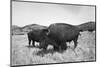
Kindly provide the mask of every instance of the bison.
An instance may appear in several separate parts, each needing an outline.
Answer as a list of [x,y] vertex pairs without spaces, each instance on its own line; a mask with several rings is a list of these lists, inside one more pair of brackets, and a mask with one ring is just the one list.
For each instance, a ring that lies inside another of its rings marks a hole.
[[27,33],[28,36],[29,46],[31,46],[31,41],[33,46],[34,48],[35,46],[35,41],[38,42],[39,42],[46,37],[46,35],[45,30],[47,29],[35,29]]
[[[93,24],[95,23],[93,22],[89,22],[88,25],[85,25],[87,23],[80,25],[77,26],[64,23],[57,23],[51,24],[48,28],[47,37],[43,39],[45,40],[41,41],[40,46],[42,46],[42,48],[45,47],[46,48],[48,44],[52,44],[54,46],[54,50],[60,50],[58,49],[66,50],[67,48],[66,42],[71,42],[73,39],[74,43],[74,50],[77,46],[77,42],[79,34],[80,36],[80,31],[85,31],[89,30],[87,31],[94,30],[94,28],[95,28]],[[92,25],[89,26],[90,23]],[[83,28],[86,27],[88,28]]]
[[78,35],[80,34],[79,31],[78,27],[68,24],[62,23],[54,23],[56,24],[51,24],[48,28],[47,37],[43,39],[40,43],[40,47],[44,48],[45,46],[45,49],[48,45],[49,44],[53,45],[54,46],[54,50],[57,50],[58,52],[59,49],[64,50],[68,49],[67,48],[66,42],[69,42],[73,40],[75,44],[75,47],[73,48],[76,48],[77,44]]
[[48,31],[48,37],[56,42],[58,45],[59,47],[60,45],[61,49],[66,50],[67,49],[66,42],[71,42],[73,40],[75,45],[74,48],[76,48],[77,44],[78,35],[81,33],[79,33],[80,31],[77,26],[72,25],[63,23],[54,23],[56,24],[51,24],[48,29],[49,33]]

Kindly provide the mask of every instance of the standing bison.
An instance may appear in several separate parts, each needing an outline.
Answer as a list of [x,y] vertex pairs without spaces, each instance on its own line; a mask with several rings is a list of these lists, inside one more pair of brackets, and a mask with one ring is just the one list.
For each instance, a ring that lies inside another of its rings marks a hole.
[[[48,28],[47,36],[49,36],[47,38],[42,41],[41,40],[40,46],[47,46],[47,44],[51,44],[52,42],[52,46],[53,45],[55,50],[60,50],[58,49],[66,50],[67,48],[66,42],[71,42],[73,39],[74,43],[74,50],[77,46],[77,42],[79,34],[80,36],[80,31],[84,31],[93,30],[91,31],[95,30],[95,23],[93,22],[89,22],[81,25],[76,26],[64,23],[57,23],[51,24]],[[84,25],[87,24],[89,25]]]
[[[40,43],[40,47],[42,45],[43,46],[47,45],[46,46],[49,44],[51,44],[54,46],[54,50],[60,51],[58,50],[62,49],[60,50],[66,50],[67,48],[66,42],[69,42],[73,40],[75,44],[75,48],[74,46],[75,49],[77,45],[77,41],[80,30],[79,31],[78,27],[71,25],[63,23],[54,23],[56,24],[52,24],[48,27],[47,38],[46,38],[42,41]],[[52,43],[52,42],[53,42],[54,43]]]
[[56,24],[51,24],[48,29],[49,30],[48,35],[49,38],[55,41],[58,45],[59,46],[60,46],[62,50],[66,50],[67,48],[66,42],[69,42],[73,40],[75,45],[74,48],[76,48],[77,44],[78,34],[79,36],[80,32],[79,34],[80,30],[79,31],[78,27],[68,24],[62,23],[54,23]]
[[39,42],[46,37],[45,29],[35,29],[33,30],[29,32],[28,32],[27,36],[28,35],[29,46],[31,46],[31,41],[34,48],[35,46],[35,41],[38,42]]

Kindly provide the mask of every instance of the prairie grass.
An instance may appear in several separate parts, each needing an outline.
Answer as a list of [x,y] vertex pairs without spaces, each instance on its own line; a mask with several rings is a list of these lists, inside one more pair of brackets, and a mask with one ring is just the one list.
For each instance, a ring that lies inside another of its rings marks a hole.
[[12,48],[11,55],[12,53],[11,57],[12,55],[11,60],[12,60],[11,64],[14,65],[20,65],[35,64],[41,64],[54,63],[69,62],[84,61],[94,61],[95,59],[95,46],[96,48],[95,43],[95,31],[91,32],[85,31],[86,32],[81,32],[81,36],[79,36],[78,41],[78,45],[76,49],[74,50],[72,49],[74,44],[73,41],[71,43],[67,43],[70,48],[69,48],[65,51],[62,53],[57,52],[51,53],[50,52],[46,53],[40,52],[40,54],[36,54],[40,51],[41,51],[40,49],[33,47],[34,48],[29,48],[27,47],[28,45],[27,35],[13,35],[12,38],[12,46],[11,50]]

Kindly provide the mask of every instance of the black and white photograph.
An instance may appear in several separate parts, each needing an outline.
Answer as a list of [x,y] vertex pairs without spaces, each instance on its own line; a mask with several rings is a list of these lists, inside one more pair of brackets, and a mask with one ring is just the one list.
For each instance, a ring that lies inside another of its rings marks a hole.
[[10,4],[11,4],[11,16],[10,14],[11,20],[11,29],[10,36],[11,34],[10,56],[11,62],[10,60],[11,66],[28,66],[52,64],[64,64],[71,63],[90,62],[95,62],[96,60],[96,6],[94,5],[88,5],[61,3],[44,2],[32,1],[22,1],[12,0]]

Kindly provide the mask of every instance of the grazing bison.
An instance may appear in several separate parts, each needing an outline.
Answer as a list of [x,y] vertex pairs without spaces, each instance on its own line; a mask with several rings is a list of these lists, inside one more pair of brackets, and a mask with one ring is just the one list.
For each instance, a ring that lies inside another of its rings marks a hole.
[[[47,36],[49,37],[46,37],[42,42],[41,40],[40,47],[41,45],[43,49],[44,46],[46,48],[48,44],[52,44],[54,46],[54,50],[60,50],[58,49],[66,50],[67,48],[66,42],[71,42],[73,39],[74,43],[74,50],[76,48],[77,44],[78,36],[80,35],[80,31],[88,31],[86,30],[90,31],[95,30],[94,22],[91,22],[83,24],[76,26],[72,25],[63,23],[59,23],[51,24],[48,28]],[[86,25],[87,24],[89,25]]]
[[39,42],[46,37],[45,29],[35,29],[27,33],[28,36],[29,46],[31,46],[31,41],[32,43],[32,44],[35,48],[35,41],[38,42]]

